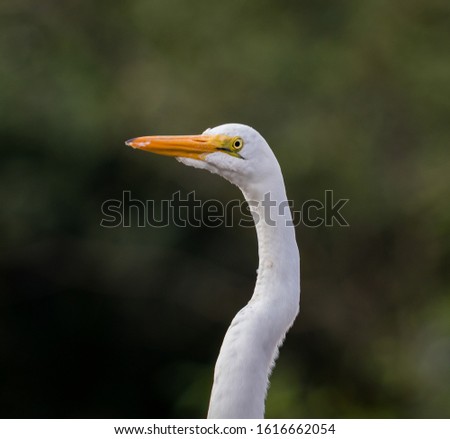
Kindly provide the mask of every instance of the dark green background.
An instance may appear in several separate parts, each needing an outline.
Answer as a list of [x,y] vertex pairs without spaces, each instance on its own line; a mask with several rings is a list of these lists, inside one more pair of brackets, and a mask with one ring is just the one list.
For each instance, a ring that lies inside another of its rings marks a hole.
[[302,310],[281,351],[267,400],[267,417],[448,417],[450,413],[450,209],[449,205],[450,77],[450,8],[447,0],[287,1],[145,1],[9,0],[0,2],[0,228],[0,417],[205,417],[214,364],[223,335],[234,314],[250,299],[257,265],[255,229],[233,228],[101,228],[101,204],[129,190],[136,199],[163,200],[179,189],[184,195],[194,189],[199,200],[241,198],[238,189],[216,176],[182,166],[172,159],[131,151],[122,142],[137,135],[201,133],[205,128],[228,122],[247,123],[260,131],[275,151],[285,175],[288,194],[298,208],[306,199],[323,199],[325,190],[332,189],[336,198],[351,199],[342,212],[350,224],[349,228],[296,228],[302,254]]

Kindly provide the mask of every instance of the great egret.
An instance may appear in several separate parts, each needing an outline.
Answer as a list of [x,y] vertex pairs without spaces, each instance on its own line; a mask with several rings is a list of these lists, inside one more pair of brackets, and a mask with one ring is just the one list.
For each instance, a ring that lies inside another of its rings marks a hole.
[[278,354],[278,350],[299,311],[300,287],[300,257],[280,166],[273,152],[262,136],[249,126],[238,124],[225,124],[205,131],[202,135],[174,136],[145,136],[128,140],[126,144],[134,148],[174,157],[183,164],[206,170],[220,175],[240,188],[251,209],[257,232],[259,263],[254,294],[246,306],[237,313],[225,335],[215,367],[214,380],[207,418],[263,418],[270,373]]

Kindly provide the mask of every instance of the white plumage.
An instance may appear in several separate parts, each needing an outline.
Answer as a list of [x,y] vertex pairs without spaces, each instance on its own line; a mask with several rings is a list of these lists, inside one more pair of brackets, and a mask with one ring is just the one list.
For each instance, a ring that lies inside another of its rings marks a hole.
[[257,230],[259,262],[257,279],[253,296],[246,306],[237,313],[225,335],[215,367],[214,380],[207,418],[264,418],[264,408],[270,373],[278,354],[278,349],[299,311],[300,287],[300,258],[280,167],[270,147],[259,133],[246,125],[228,124],[206,130],[201,136],[149,136],[132,139],[126,143],[133,147],[175,157],[186,165],[208,170],[220,175],[239,187],[251,207]]

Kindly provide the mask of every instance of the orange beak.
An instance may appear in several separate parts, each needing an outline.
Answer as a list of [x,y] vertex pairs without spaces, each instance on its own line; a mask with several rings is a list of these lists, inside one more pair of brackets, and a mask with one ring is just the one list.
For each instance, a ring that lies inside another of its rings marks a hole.
[[230,137],[223,135],[180,135],[178,136],[149,136],[137,137],[126,141],[125,143],[133,148],[151,152],[162,155],[177,157],[184,157],[203,160],[206,155],[214,152],[221,151],[228,152],[227,146],[230,141]]

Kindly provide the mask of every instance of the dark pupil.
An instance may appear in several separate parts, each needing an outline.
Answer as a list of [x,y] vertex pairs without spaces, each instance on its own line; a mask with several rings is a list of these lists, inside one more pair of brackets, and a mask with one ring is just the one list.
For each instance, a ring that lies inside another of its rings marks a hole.
[[240,141],[236,141],[235,143],[235,147],[240,147]]

